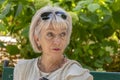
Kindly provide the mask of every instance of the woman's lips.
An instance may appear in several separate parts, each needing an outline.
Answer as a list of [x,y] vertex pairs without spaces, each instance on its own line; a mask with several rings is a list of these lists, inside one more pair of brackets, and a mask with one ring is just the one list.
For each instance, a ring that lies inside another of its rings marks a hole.
[[52,50],[56,51],[60,51],[60,48],[55,48]]

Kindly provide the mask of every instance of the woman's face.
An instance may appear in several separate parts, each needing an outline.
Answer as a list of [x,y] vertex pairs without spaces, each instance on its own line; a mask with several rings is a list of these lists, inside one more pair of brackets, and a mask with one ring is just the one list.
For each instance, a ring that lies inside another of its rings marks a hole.
[[60,55],[63,54],[64,51],[67,45],[68,37],[67,29],[65,28],[54,28],[51,26],[50,25],[47,29],[43,28],[40,33],[39,43],[42,49],[43,54],[54,55],[58,55],[56,54]]

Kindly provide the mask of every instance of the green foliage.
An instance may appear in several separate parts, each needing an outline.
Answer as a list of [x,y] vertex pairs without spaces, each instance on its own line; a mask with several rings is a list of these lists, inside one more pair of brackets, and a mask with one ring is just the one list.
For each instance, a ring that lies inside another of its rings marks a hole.
[[10,55],[14,55],[19,53],[19,49],[18,49],[17,45],[7,45],[6,48],[8,53],[10,53]]
[[[118,41],[119,43],[120,35],[120,9],[119,4],[120,6],[120,1],[118,0],[68,0],[18,0],[1,0],[0,3],[0,14],[0,33],[11,36],[17,39],[17,43],[14,45],[9,45],[5,46],[2,42],[0,42],[0,46],[4,46],[11,55],[20,54],[21,54],[22,57],[27,58],[31,58],[39,56],[41,54],[35,54],[32,49],[29,40],[28,35],[30,22],[32,17],[36,11],[38,9],[47,4],[50,4],[60,6],[66,10],[71,14],[73,21],[73,30],[71,38],[71,41],[65,52],[67,57],[71,58],[69,59],[74,59],[80,62],[83,66],[92,70],[103,69],[103,70],[112,71],[120,71],[119,66],[112,67],[112,63],[113,64],[119,65],[114,61],[114,56],[117,55],[119,56],[119,49],[120,47]],[[119,57],[118,59],[117,57],[118,62],[120,61]]]
[[52,2],[49,0],[35,0],[34,3],[36,9],[39,9],[44,6],[48,4],[48,5],[51,4],[52,6]]

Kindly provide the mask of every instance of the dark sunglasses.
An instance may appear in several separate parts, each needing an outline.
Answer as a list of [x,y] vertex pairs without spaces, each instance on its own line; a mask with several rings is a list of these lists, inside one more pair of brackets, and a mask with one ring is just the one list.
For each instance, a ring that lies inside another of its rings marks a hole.
[[[53,14],[53,12],[45,12],[41,14],[42,21],[43,20],[47,20],[51,18]],[[64,12],[56,11],[55,13],[56,15],[61,17],[61,18],[65,20],[67,17],[65,13]]]
[[50,80],[44,77],[43,77],[38,80]]

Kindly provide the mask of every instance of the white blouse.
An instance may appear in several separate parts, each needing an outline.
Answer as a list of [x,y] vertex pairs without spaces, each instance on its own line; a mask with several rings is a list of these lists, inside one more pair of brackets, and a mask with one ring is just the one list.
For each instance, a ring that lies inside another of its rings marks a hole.
[[93,80],[93,76],[89,73],[89,70],[85,69],[82,68],[80,64],[76,61],[72,60],[68,60],[62,67],[55,71],[50,73],[47,73],[40,71],[37,65],[38,58],[34,58],[36,59],[24,60],[22,60],[18,62],[19,63],[15,66],[14,73],[14,80],[38,80],[42,77],[45,77],[49,80]]

